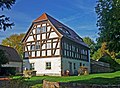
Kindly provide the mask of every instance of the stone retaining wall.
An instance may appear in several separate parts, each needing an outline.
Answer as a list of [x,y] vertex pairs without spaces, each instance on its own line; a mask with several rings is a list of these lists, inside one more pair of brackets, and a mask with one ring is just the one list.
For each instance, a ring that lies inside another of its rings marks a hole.
[[120,88],[120,85],[103,85],[89,84],[90,85],[86,84],[88,85],[77,83],[71,83],[57,82],[51,82],[44,80],[43,83],[43,88]]
[[110,68],[110,64],[103,62],[99,61],[91,60],[91,73],[98,73],[109,72],[114,71]]

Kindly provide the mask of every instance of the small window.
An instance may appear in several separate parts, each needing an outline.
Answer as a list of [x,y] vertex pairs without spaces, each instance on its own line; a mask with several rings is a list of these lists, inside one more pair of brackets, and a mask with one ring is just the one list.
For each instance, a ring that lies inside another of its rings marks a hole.
[[69,31],[64,28],[60,28],[62,27],[58,28],[58,29],[67,34],[70,35]]
[[35,50],[35,45],[31,45],[30,50]]
[[82,65],[85,66],[85,64]]
[[80,63],[80,68],[82,65],[82,63]]
[[74,69],[76,69],[76,64],[74,62]]
[[70,33],[66,30],[65,29],[65,33],[70,35]]
[[40,33],[41,29],[39,26],[37,29],[37,34]]
[[36,45],[36,50],[39,50],[40,49],[40,45]]
[[46,32],[46,26],[44,26],[40,29],[42,29],[42,32]]
[[82,42],[83,41],[82,38],[81,38],[78,36],[75,37],[75,38],[80,41]]
[[51,69],[51,62],[46,62],[46,69]]
[[51,43],[47,43],[47,49],[50,49],[51,47]]
[[62,31],[62,28],[58,28],[58,29]]
[[40,45],[38,41],[36,44],[36,50],[40,49]]
[[24,52],[25,58],[28,58],[29,57],[28,52]]
[[34,70],[34,63],[30,63],[30,70]]

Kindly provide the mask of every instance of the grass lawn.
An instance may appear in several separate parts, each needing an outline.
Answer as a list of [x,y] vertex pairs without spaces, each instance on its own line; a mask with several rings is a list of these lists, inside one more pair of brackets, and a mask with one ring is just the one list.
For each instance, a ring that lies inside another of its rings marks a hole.
[[[31,77],[30,79],[26,79],[25,78],[24,83],[31,86],[37,86],[35,88],[39,86],[42,86],[42,80],[45,80],[57,82],[74,82],[75,84],[75,82],[83,84],[96,84],[109,85],[107,84],[111,85],[115,85],[120,84],[120,71],[116,71],[118,72],[108,73],[93,74],[87,75],[83,76],[85,75],[79,76],[72,76],[62,77],[48,76],[41,76]],[[21,77],[15,76],[14,75],[13,79],[18,79]]]

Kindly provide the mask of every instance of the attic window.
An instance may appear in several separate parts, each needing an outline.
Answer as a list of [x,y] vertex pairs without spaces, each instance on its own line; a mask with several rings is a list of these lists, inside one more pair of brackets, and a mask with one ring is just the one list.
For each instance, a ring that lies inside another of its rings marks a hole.
[[80,41],[82,41],[82,39],[80,37],[76,36],[75,38]]
[[40,33],[41,29],[39,26],[37,29],[37,33]]
[[62,31],[64,29],[61,28],[57,28]]
[[66,29],[65,32],[66,34],[70,34]]
[[61,27],[58,29],[65,33],[70,35],[69,31]]

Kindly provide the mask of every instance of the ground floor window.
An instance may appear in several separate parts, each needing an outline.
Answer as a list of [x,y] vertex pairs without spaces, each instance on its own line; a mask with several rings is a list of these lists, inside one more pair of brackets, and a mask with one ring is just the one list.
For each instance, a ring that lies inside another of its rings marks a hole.
[[30,70],[34,70],[35,68],[34,67],[34,63],[30,63]]
[[82,64],[80,61],[80,66],[81,68]]
[[51,69],[51,62],[46,62],[46,69]]
[[76,69],[76,64],[74,62],[74,69]]

